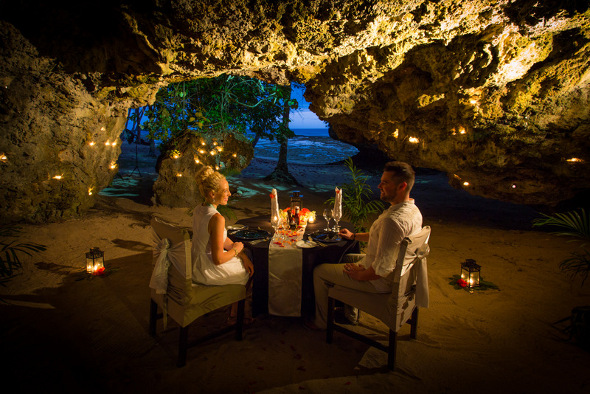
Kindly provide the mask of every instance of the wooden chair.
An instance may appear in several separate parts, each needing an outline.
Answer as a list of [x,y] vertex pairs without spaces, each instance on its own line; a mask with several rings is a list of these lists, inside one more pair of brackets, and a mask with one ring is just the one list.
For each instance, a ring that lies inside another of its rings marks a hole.
[[[177,366],[184,366],[186,362],[187,349],[208,340],[235,330],[235,336],[237,340],[242,340],[242,335],[246,290],[245,286],[239,285],[210,286],[192,283],[191,240],[188,230],[166,223],[158,219],[154,218],[151,223],[155,240],[155,245],[153,253],[154,273],[150,282],[151,292],[149,331],[150,335],[155,336],[157,319],[163,318],[166,327],[168,316],[180,326]],[[189,343],[188,338],[188,329],[189,325],[204,314],[229,305],[238,302],[237,323],[210,333]],[[160,275],[159,279],[164,278],[164,285],[160,279],[160,286],[153,285],[156,270],[162,267],[158,265],[158,258],[165,265],[167,272],[167,284],[165,275]]]
[[[418,310],[416,293],[418,287],[419,306],[428,306],[428,300],[426,262],[426,257],[429,253],[428,239],[431,231],[430,227],[426,226],[418,234],[405,238],[402,242],[394,271],[391,275],[393,279],[393,288],[391,293],[379,294],[364,292],[336,285],[330,288],[328,293],[327,342],[331,344],[333,337],[333,332],[338,331],[386,352],[388,356],[388,369],[393,370],[395,365],[397,333],[404,323],[409,323],[411,327],[410,337],[415,339],[417,334]],[[334,312],[336,300],[357,308],[379,319],[389,327],[389,343],[385,345],[370,338],[334,322]]]

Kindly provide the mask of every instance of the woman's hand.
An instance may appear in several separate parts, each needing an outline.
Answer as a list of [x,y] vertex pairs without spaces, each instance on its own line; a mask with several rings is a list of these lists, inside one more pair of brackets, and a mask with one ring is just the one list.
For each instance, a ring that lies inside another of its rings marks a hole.
[[244,247],[244,246],[242,242],[234,242],[233,245],[232,249],[235,250],[235,254],[237,255],[237,254],[241,253]]
[[249,274],[249,276],[252,276],[254,272],[254,268],[253,264],[246,254],[241,254],[240,256],[242,260],[244,267]]

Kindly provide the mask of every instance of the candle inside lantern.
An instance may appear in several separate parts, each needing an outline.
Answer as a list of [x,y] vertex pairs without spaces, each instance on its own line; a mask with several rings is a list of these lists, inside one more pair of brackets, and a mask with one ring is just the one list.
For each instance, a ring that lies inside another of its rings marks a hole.
[[86,271],[93,275],[99,275],[103,274],[105,270],[104,261],[104,252],[97,247],[95,247],[90,249],[90,251],[86,255]]
[[476,264],[475,260],[471,259],[467,259],[466,261],[461,263],[461,279],[467,283],[467,288],[471,289],[480,285],[480,275],[481,265]]

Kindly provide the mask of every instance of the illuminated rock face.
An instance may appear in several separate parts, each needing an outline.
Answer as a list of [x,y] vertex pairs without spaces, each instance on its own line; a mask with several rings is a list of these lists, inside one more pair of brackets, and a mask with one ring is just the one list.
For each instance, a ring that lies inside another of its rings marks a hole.
[[[551,205],[589,187],[589,90],[590,14],[587,1],[419,1],[326,1],[233,1],[140,2],[136,1],[102,2],[62,9],[48,1],[28,0],[0,3],[0,154],[0,171],[0,214],[4,220],[47,221],[79,215],[92,205],[97,192],[110,183],[116,172],[111,167],[121,148],[109,145],[122,131],[128,108],[152,103],[158,89],[167,83],[228,72],[252,76],[279,83],[295,80],[306,83],[312,110],[331,124],[333,137],[362,147],[376,147],[392,158],[447,172],[452,184],[479,195],[522,203]],[[52,177],[64,173],[61,181]]]

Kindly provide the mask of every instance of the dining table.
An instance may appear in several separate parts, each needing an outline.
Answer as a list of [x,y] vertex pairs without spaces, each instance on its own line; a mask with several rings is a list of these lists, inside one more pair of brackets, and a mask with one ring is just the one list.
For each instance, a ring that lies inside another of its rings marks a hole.
[[[296,237],[300,242],[295,242],[295,233],[291,232],[291,241],[277,238],[271,224],[269,216],[257,216],[238,220],[234,226],[228,226],[228,237],[234,242],[239,241],[244,243],[245,247],[251,251],[254,268],[252,287],[252,315],[265,314],[287,316],[313,317],[315,313],[315,301],[313,283],[313,269],[320,264],[335,264],[340,262],[345,254],[361,252],[358,241],[345,239],[334,232],[325,231],[326,221],[307,223],[304,228],[300,228]],[[354,229],[349,222],[340,221],[340,228]],[[250,239],[249,234],[255,234],[255,239]]]

